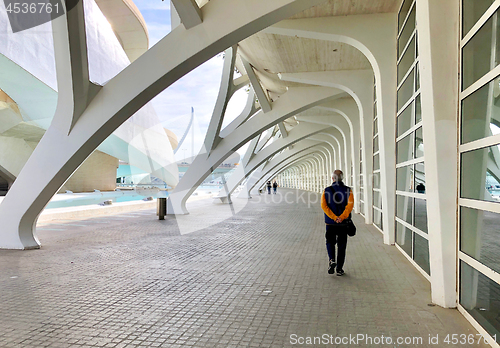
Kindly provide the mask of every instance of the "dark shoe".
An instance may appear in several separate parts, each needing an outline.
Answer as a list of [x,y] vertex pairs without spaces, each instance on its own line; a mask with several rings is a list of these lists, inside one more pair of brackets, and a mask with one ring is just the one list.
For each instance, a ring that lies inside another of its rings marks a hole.
[[341,276],[345,274],[346,273],[342,270],[338,270],[336,275],[339,276]]
[[334,274],[335,272],[336,263],[331,260],[330,259],[329,264],[328,274]]

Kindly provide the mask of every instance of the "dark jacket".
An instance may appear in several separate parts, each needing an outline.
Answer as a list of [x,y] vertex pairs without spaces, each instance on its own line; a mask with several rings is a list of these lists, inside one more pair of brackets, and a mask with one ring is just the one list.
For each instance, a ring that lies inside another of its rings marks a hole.
[[[351,188],[347,186],[342,182],[339,183],[335,182],[330,186],[325,188],[322,199],[322,206],[325,211],[324,206],[326,202],[326,205],[336,217],[341,217],[343,220],[351,218],[351,213],[353,206],[353,196]],[[336,224],[336,222],[325,213],[325,224]]]

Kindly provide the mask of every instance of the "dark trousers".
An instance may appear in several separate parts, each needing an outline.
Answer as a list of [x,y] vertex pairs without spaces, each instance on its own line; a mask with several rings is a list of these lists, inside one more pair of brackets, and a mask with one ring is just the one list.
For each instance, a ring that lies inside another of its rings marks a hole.
[[331,260],[335,262],[335,245],[337,244],[338,253],[337,258],[337,270],[343,270],[343,266],[345,261],[346,248],[347,242],[348,237],[346,232],[340,229],[334,225],[326,225],[326,246],[329,258]]

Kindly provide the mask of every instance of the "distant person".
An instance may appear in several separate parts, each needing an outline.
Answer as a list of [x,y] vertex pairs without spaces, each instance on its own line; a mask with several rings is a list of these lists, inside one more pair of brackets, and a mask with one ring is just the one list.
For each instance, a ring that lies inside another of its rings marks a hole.
[[425,185],[423,183],[419,183],[416,187],[417,192],[420,193],[425,193]]
[[268,181],[266,185],[267,187],[268,194],[271,194],[271,188],[272,186],[271,181]]
[[[351,213],[354,203],[354,197],[351,188],[347,186],[343,183],[343,172],[340,170],[335,170],[332,176],[333,184],[325,189],[321,199],[321,207],[325,214],[326,232],[326,246],[329,258],[329,263],[328,274],[334,274],[337,270],[337,276],[341,276],[345,273],[343,269],[345,258],[346,248],[348,235],[344,225],[351,219]],[[335,261],[335,243],[338,250],[337,258]]]
[[272,186],[273,188],[273,193],[275,194],[277,193],[277,189],[278,185],[276,181],[275,180]]

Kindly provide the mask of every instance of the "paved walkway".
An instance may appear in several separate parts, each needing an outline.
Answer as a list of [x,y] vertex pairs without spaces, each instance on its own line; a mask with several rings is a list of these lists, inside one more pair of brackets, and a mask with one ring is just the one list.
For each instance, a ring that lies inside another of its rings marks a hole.
[[[439,335],[440,343],[431,347],[453,347],[442,342],[446,334],[465,334],[476,333],[457,311],[428,306],[430,299],[429,284],[394,247],[383,245],[381,234],[372,227],[364,225],[357,215],[358,236],[349,239],[345,277],[328,276],[322,216],[317,195],[300,192],[281,189],[279,195],[254,197],[250,202],[236,198],[233,206],[197,201],[188,206],[192,215],[157,221],[153,210],[111,216],[38,225],[38,233],[43,246],[39,251],[0,251],[0,347],[314,347],[429,347],[429,335]],[[300,338],[320,336],[325,334],[333,341],[352,335],[369,335],[373,341],[342,344],[300,344]],[[382,337],[422,338],[422,344],[374,344]],[[477,343],[458,347],[486,347]],[[219,211],[227,219],[217,220]]]

